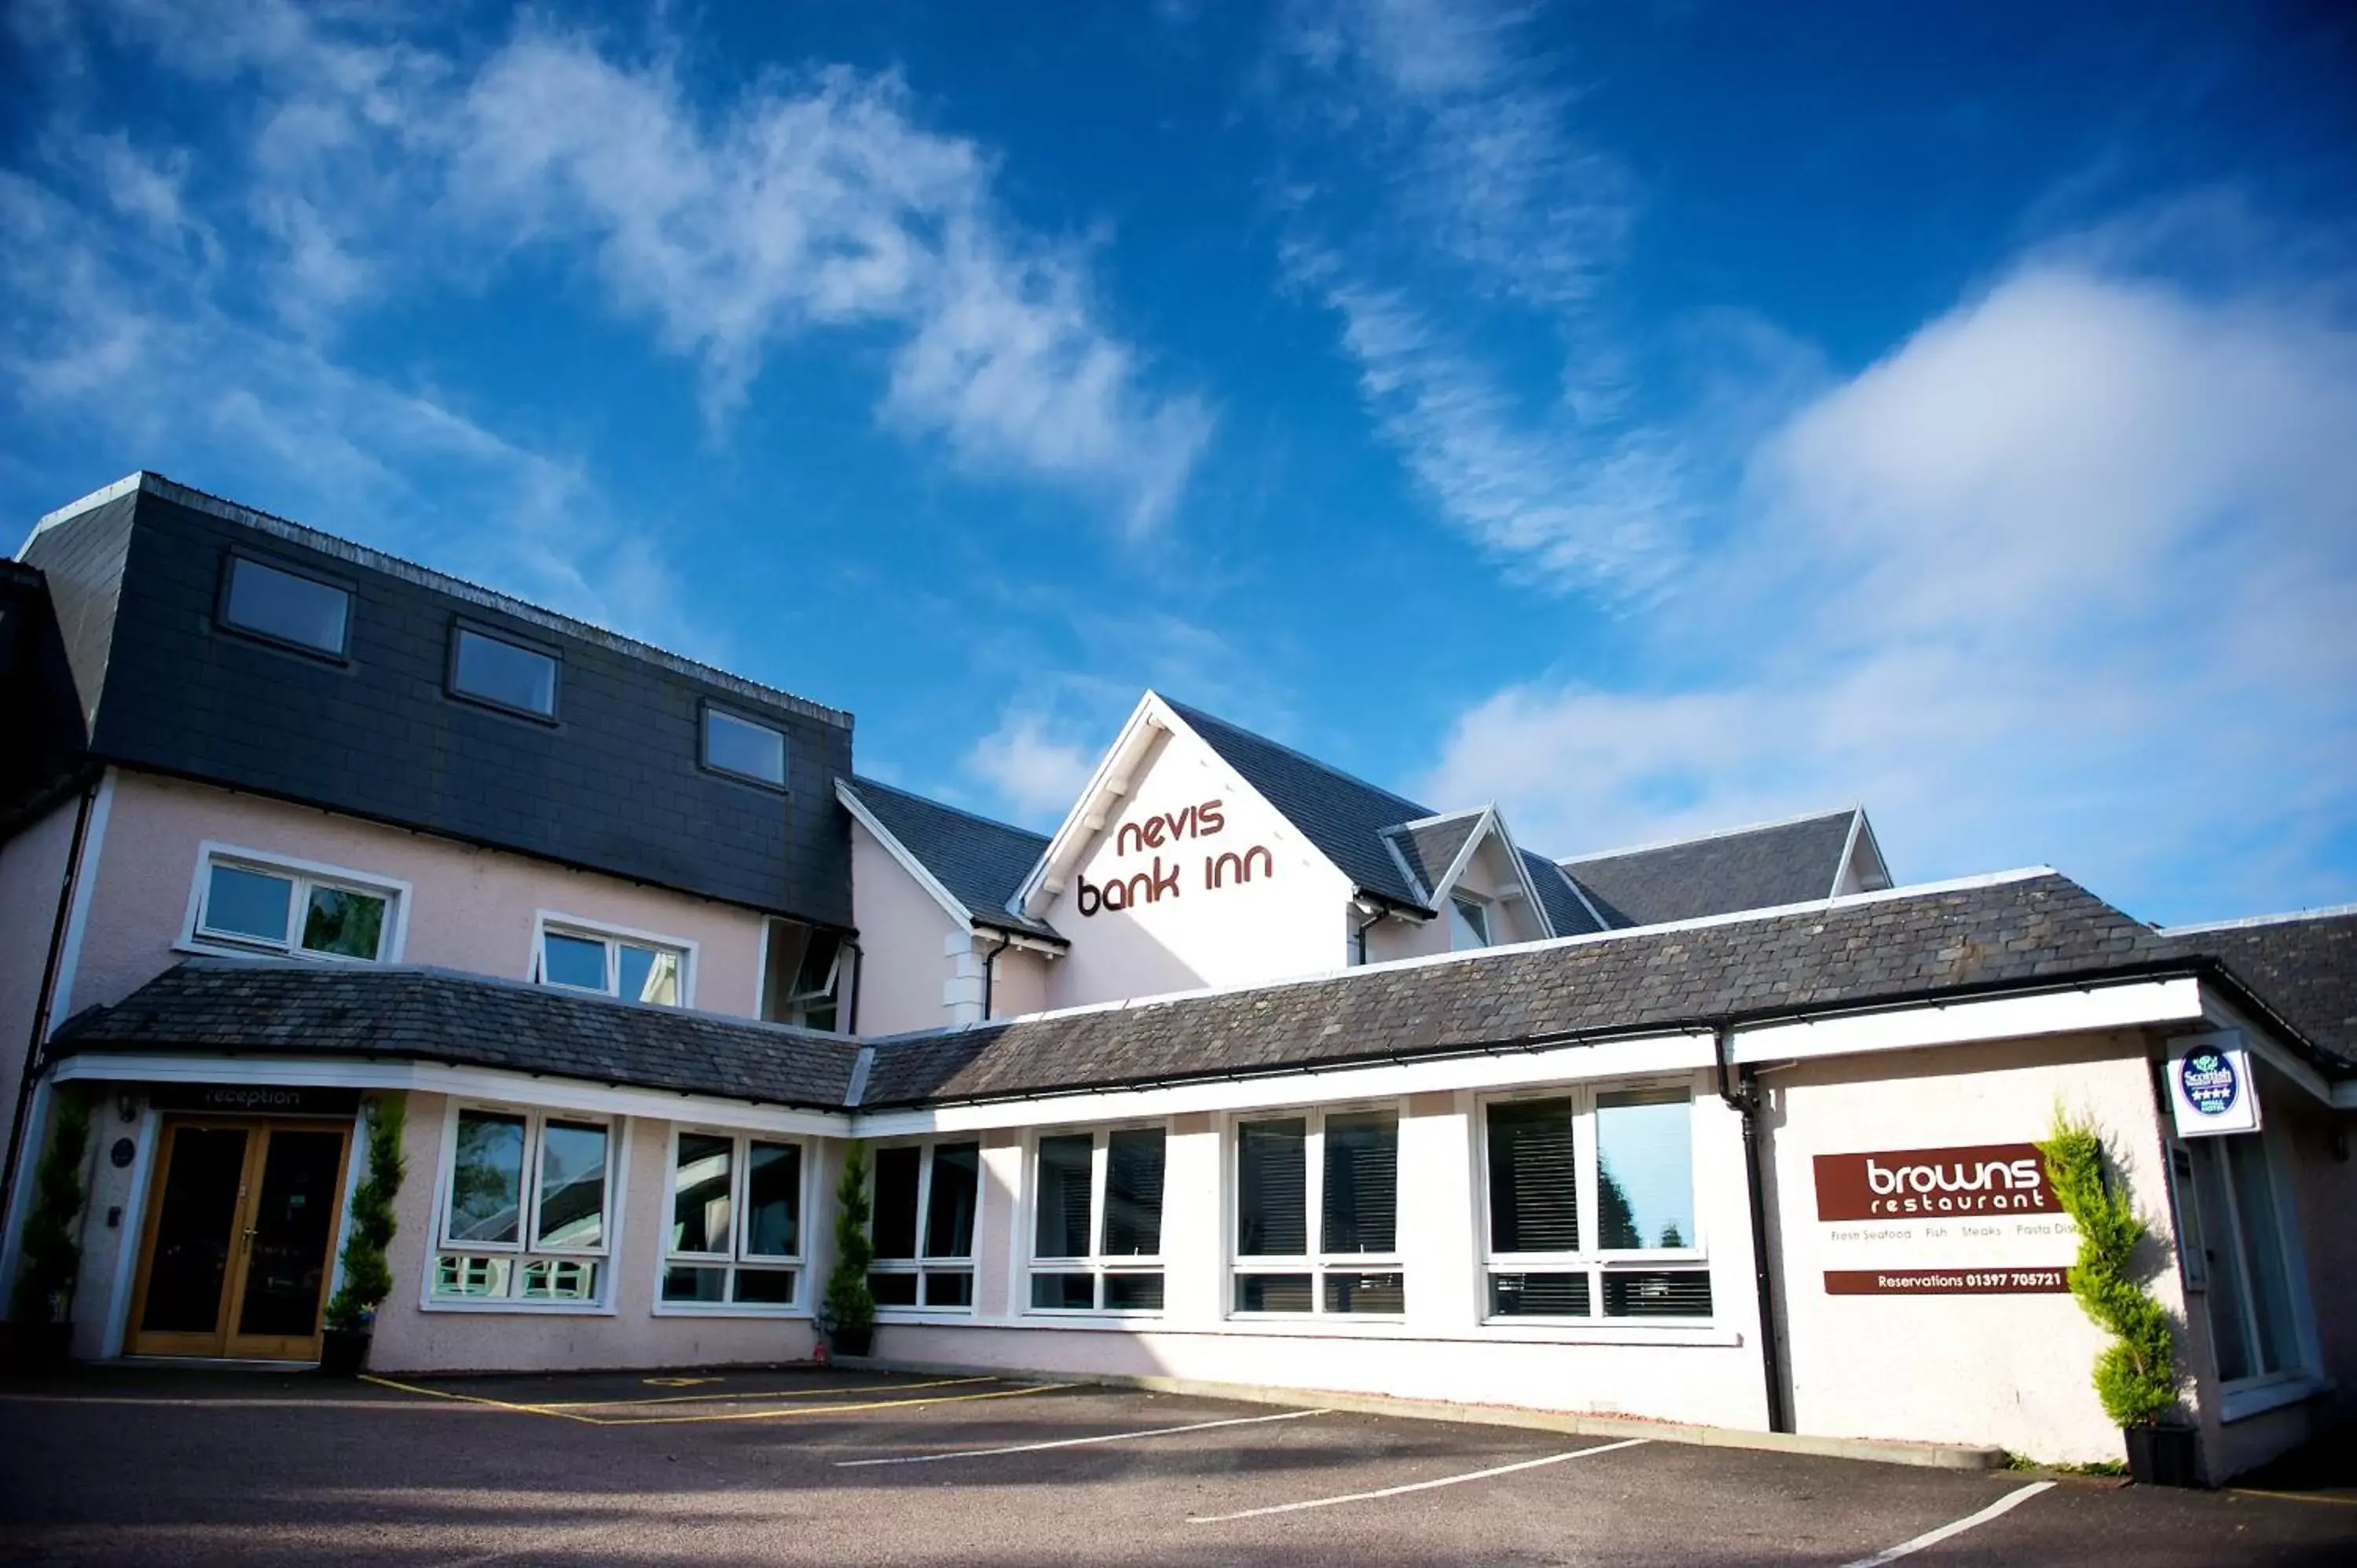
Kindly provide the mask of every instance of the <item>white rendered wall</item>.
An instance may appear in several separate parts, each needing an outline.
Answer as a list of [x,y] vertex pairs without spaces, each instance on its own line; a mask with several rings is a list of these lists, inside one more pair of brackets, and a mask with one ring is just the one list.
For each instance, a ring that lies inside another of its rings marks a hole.
[[[1233,985],[1334,970],[1345,961],[1343,912],[1351,891],[1346,878],[1193,736],[1167,732],[1154,743],[1114,815],[1090,844],[1044,918],[1072,944],[1047,971],[1047,999],[1052,1006],[1068,1006],[1212,985]],[[1158,869],[1164,892],[1115,910],[1083,898],[1082,887],[1133,886],[1132,878],[1154,879]],[[1156,818],[1184,816],[1191,808],[1196,826],[1144,847],[1122,833],[1123,826],[1143,827]],[[1252,861],[1253,878],[1243,882],[1228,866],[1220,887],[1206,886],[1207,865],[1225,854]],[[1201,832],[1201,806],[1218,802],[1218,832]]]

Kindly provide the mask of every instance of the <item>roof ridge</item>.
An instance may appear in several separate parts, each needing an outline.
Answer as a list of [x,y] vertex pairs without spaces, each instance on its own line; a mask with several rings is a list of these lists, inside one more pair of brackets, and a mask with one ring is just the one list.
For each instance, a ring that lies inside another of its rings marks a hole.
[[1049,835],[942,801],[918,792],[855,773],[847,777],[847,782],[855,789],[870,788],[900,796],[986,826],[998,829],[1037,841],[1044,847],[1049,841]]
[[393,575],[561,633],[571,635],[714,683],[849,731],[855,715],[769,684],[383,550],[191,487],[145,469],[141,469],[44,515],[18,550],[18,555],[48,530],[128,494],[145,493]]
[[2298,910],[2154,928],[2158,934],[2170,937],[2281,924],[2298,923],[2357,916],[2357,902]]
[[1413,831],[1468,817],[1476,817],[1494,808],[1494,801],[1453,811],[1438,812],[1386,826],[1377,831],[1386,834]]
[[1610,859],[1728,837],[1738,836],[1839,817],[1863,815],[1863,804],[1846,808],[1804,812],[1792,816],[1565,857],[1557,858],[1556,865],[1566,867],[1597,860]]
[[1407,797],[1361,778],[1299,749],[1158,693],[1164,703],[1189,722],[1206,721],[1291,756],[1303,762],[1365,789],[1398,802],[1425,816],[1432,815],[1428,807]]

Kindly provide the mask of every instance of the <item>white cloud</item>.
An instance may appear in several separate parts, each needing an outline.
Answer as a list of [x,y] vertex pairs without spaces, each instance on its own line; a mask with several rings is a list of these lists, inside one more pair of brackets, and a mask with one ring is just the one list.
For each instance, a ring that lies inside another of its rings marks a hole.
[[1044,719],[1037,714],[1009,711],[994,732],[979,740],[963,760],[966,770],[986,782],[1016,814],[1026,820],[1055,820],[1070,810],[1092,773],[1097,754],[1077,744],[1049,737]]
[[2357,825],[2346,783],[2357,771],[2357,330],[2315,295],[2257,282],[2212,296],[2044,257],[1922,329],[1878,365],[1818,397],[1757,448],[1730,549],[1663,606],[1645,658],[1663,671],[1694,670],[1698,648],[1729,650],[1705,678],[1662,689],[1528,684],[1500,692],[1462,716],[1424,790],[1437,801],[1502,797],[1525,840],[1565,854],[1867,799],[1903,875],[1925,877],[2047,859],[2147,914],[2173,918],[2348,894],[2310,855]]

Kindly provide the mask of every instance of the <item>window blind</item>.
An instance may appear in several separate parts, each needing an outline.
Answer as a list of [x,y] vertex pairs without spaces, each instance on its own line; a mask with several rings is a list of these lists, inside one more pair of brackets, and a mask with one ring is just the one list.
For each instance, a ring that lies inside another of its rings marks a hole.
[[1245,1256],[1301,1256],[1307,1252],[1306,1122],[1299,1118],[1241,1123],[1238,1132],[1238,1252]]
[[1491,1251],[1501,1253],[1577,1251],[1578,1248],[1576,1149],[1572,1100],[1565,1098],[1491,1103],[1488,1108],[1488,1152]]

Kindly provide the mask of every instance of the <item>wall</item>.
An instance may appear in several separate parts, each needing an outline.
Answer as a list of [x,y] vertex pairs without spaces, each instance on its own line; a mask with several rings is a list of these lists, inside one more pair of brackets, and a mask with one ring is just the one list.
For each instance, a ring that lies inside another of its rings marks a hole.
[[762,920],[749,910],[218,788],[125,772],[118,775],[70,1010],[116,1001],[176,961],[200,844],[208,840],[407,881],[412,888],[404,962],[529,979],[536,911],[543,908],[594,923],[625,927],[697,943],[693,1004],[704,1010],[758,1017]]
[[[1139,764],[1121,807],[1082,853],[1071,878],[1044,916],[1072,945],[1048,971],[1048,1002],[1065,1006],[1213,985],[1232,985],[1336,970],[1346,961],[1344,911],[1351,889],[1341,875],[1193,736],[1164,733]],[[1223,823],[1214,833],[1183,832],[1151,848],[1122,843],[1121,827],[1179,814],[1216,800]],[[1158,863],[1168,892],[1130,908],[1083,913],[1082,883],[1096,890],[1155,870]],[[1206,887],[1206,859],[1229,852],[1240,857],[1257,845],[1268,853],[1254,858],[1254,880]]]
[[[1793,1416],[1801,1433],[1993,1444],[2046,1461],[2119,1461],[2122,1439],[2097,1402],[2089,1372],[2104,1338],[2069,1294],[1831,1295],[1824,1272],[1899,1262],[1889,1250],[1865,1253],[1835,1237],[1867,1228],[1818,1221],[1812,1158],[1823,1154],[1930,1149],[2033,1141],[2045,1136],[2058,1104],[2094,1120],[2156,1234],[2156,1262],[2173,1245],[2166,1173],[2144,1040],[2131,1035],[1889,1052],[1801,1063],[1763,1076],[1771,1096],[1762,1130],[1771,1159],[1769,1196]],[[1953,1224],[1946,1237],[1916,1236],[1903,1244],[1907,1266],[1925,1268],[1975,1262],[1974,1246]],[[2029,1261],[2066,1266],[2076,1251],[2067,1222]],[[2180,1322],[2185,1304],[2174,1271],[2159,1268],[2153,1288]]]
[[0,845],[0,1098],[13,1111],[28,1047],[57,914],[61,882],[81,801],[76,794]]
[[885,1035],[942,1026],[949,1022],[943,988],[952,972],[945,943],[966,937],[961,926],[865,826],[855,820],[851,823],[854,901],[862,957],[857,1023],[861,1035]]
[[[1511,867],[1502,844],[1494,833],[1486,833],[1455,886],[1492,900],[1493,940],[1501,944],[1542,940],[1544,933],[1514,869]],[[1420,922],[1394,917],[1383,919],[1368,931],[1368,961],[1374,962],[1441,954],[1450,950],[1450,926],[1446,917]]]
[[1053,968],[1060,961],[1037,951],[1010,946],[997,955],[993,985],[991,1016],[1006,1017],[1046,1010]]

